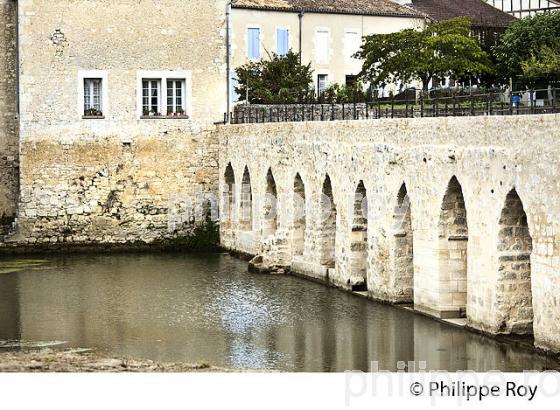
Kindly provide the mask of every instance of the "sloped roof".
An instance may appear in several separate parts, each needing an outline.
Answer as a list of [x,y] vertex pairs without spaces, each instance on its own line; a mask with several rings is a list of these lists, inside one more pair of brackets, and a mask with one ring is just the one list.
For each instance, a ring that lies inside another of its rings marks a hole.
[[436,22],[462,16],[467,16],[472,18],[474,26],[485,27],[505,27],[515,20],[514,17],[500,10],[481,0],[411,0],[411,7],[420,12],[426,15],[432,20]]
[[391,16],[424,17],[410,7],[400,5],[390,0],[239,0],[233,4],[233,8],[244,8],[277,11],[298,11],[322,13],[352,14],[363,15],[384,15]]

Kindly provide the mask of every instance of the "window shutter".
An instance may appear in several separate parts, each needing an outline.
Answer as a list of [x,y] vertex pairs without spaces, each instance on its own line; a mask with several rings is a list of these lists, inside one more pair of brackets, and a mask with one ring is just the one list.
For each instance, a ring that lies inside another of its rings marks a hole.
[[260,28],[248,28],[248,57],[251,59],[260,59]]
[[289,49],[289,37],[288,30],[286,29],[278,29],[277,32],[277,54],[281,56],[285,56],[288,53]]

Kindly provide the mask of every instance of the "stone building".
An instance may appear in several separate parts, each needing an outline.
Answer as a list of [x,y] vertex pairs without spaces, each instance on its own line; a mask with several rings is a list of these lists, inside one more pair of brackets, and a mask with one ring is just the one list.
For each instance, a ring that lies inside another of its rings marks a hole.
[[[15,214],[17,174],[16,94],[19,98],[20,180],[22,184],[19,201],[17,238],[43,242],[150,239],[142,231],[142,226],[157,226],[162,234],[168,230],[167,211],[169,198],[208,192],[217,189],[217,141],[212,131],[214,122],[223,120],[226,104],[225,0],[77,0],[1,0],[3,27],[0,48],[8,57],[0,80],[1,113],[0,120],[1,166],[9,169],[1,175],[0,207],[3,218],[10,220]],[[44,235],[55,218],[65,221],[48,235]],[[16,91],[15,78],[19,77],[19,96]],[[112,233],[97,234],[111,227]],[[16,68],[16,43],[19,63]],[[158,164],[155,169],[146,164]],[[47,165],[55,157],[55,164]]]
[[372,1],[354,0],[330,0],[326,1],[304,0],[238,0],[233,2],[232,19],[232,57],[233,69],[249,61],[265,58],[273,53],[281,55],[291,50],[301,53],[302,64],[310,63],[314,73],[314,82],[316,90],[320,93],[330,83],[346,84],[354,82],[361,69],[361,61],[352,57],[358,50],[362,42],[362,37],[368,35],[394,32],[409,28],[422,28],[425,24],[425,17],[412,9],[395,3],[389,0]]

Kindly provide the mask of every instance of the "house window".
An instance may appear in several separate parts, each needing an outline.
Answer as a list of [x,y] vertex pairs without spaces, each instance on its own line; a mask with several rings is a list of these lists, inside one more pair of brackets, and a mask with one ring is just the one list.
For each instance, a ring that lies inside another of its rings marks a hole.
[[192,110],[192,103],[191,99],[192,93],[192,73],[189,71],[137,71],[137,113],[138,117],[143,119],[154,118],[173,118],[188,119]]
[[248,59],[260,59],[260,28],[248,28]]
[[318,63],[327,63],[329,58],[329,31],[316,31],[316,59]]
[[345,82],[346,86],[353,87],[357,85],[357,81],[358,77],[357,75],[346,75],[345,78]]
[[288,29],[277,29],[277,54],[280,56],[284,56],[288,54],[289,48],[289,34]]
[[183,116],[185,113],[185,104],[184,106],[185,98],[184,99],[185,91],[185,80],[181,79],[171,79],[167,81],[167,116]]
[[102,78],[84,78],[84,94],[83,92],[84,99],[83,103],[84,111],[83,113],[84,117],[103,117],[102,96]]
[[144,116],[154,116],[161,115],[160,105],[161,87],[161,80],[157,79],[144,79],[142,82],[142,110]]
[[328,75],[324,74],[319,74],[318,77],[318,83],[317,81],[318,87],[317,85],[318,95],[324,94],[322,93],[326,90],[328,83]]

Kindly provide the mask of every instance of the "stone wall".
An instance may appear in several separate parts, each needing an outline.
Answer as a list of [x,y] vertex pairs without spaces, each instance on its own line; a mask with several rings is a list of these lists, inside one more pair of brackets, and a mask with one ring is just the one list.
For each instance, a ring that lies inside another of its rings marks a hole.
[[18,188],[18,138],[17,134],[16,67],[16,2],[12,0],[0,0],[0,53],[2,57],[0,65],[0,237],[4,234],[15,217]]
[[21,146],[22,186],[17,233],[8,240],[7,245],[17,246],[33,244],[64,245],[124,244],[146,243],[190,235],[196,225],[206,221],[204,205],[213,200],[218,188],[218,140],[214,130],[189,134],[178,128],[169,130],[162,136],[139,136],[131,143],[124,143],[117,137],[91,137],[68,143],[51,139],[24,141]]
[[[560,246],[560,213],[558,176],[560,172],[560,115],[536,115],[520,117],[443,118],[244,125],[224,127],[220,136],[220,190],[233,207],[229,222],[222,226],[222,242],[225,247],[259,256],[264,265],[278,266],[349,289],[357,285],[352,267],[358,265],[355,251],[363,248],[355,243],[355,200],[361,180],[365,188],[367,201],[367,242],[365,255],[367,267],[367,291],[371,297],[396,302],[414,300],[416,309],[440,317],[459,317],[466,314],[469,326],[493,333],[519,333],[534,332],[537,346],[560,352]],[[269,173],[273,175],[277,190],[278,227],[272,235],[266,227],[264,201]],[[244,171],[251,184],[243,205],[251,207],[249,228],[239,230],[241,181]],[[301,232],[301,217],[296,212],[294,191],[300,192],[304,186],[305,232]],[[403,191],[411,204],[409,209],[395,210],[402,202]],[[333,243],[335,247],[334,262],[327,256]],[[333,211],[328,206],[331,186]],[[223,182],[227,168],[229,184]],[[234,195],[227,192],[230,185]]]

